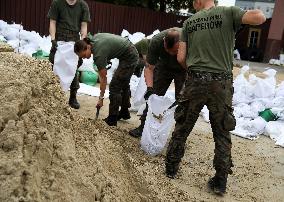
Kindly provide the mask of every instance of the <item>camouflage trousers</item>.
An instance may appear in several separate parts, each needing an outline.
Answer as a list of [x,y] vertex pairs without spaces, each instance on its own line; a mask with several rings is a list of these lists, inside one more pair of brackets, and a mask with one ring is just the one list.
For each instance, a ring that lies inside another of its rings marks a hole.
[[109,98],[110,102],[109,107],[109,116],[117,116],[119,112],[119,108],[121,107],[121,110],[127,110],[131,107],[130,100],[131,95],[129,83],[139,59],[138,53],[136,49],[132,44],[127,51],[123,54],[122,58],[119,59],[119,65],[114,74],[110,83],[109,88]]
[[[161,96],[164,96],[165,94],[174,79],[175,89],[175,98],[178,99],[180,93],[183,87],[186,77],[186,70],[182,69],[182,68],[176,71],[171,71],[159,64],[157,64],[154,70],[153,82],[154,94]],[[146,105],[146,107],[142,114],[140,118],[141,122],[145,122],[148,110],[148,105]]]
[[[67,31],[62,31],[60,32],[57,30],[56,36],[55,40],[58,41],[64,41],[68,42],[69,41],[75,41],[75,42],[80,39],[79,34],[75,32],[71,32],[66,30]],[[76,93],[80,86],[79,85],[79,79],[77,74],[75,74],[71,84],[70,87],[70,92],[73,93],[73,92]],[[54,58],[57,50],[57,46],[52,46],[50,52],[49,56],[49,60],[53,65],[54,63]],[[83,62],[82,58],[79,58],[79,59],[78,63],[77,68],[81,66]]]
[[178,102],[178,106],[175,112],[175,119],[176,123],[174,131],[167,150],[166,161],[166,166],[178,166],[185,151],[185,145],[187,138],[194,126],[204,105],[207,105],[209,112],[209,116],[215,144],[214,157],[213,164],[216,171],[228,174],[232,174],[231,166],[233,166],[231,156],[231,149],[232,145],[230,131],[234,129],[236,124],[232,107],[232,98],[233,92],[232,79],[216,80],[207,81],[201,78],[193,78],[189,75],[182,93]]

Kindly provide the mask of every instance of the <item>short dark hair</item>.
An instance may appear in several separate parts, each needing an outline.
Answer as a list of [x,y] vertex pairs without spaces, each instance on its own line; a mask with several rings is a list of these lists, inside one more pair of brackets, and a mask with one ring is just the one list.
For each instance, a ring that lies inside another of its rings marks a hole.
[[180,35],[178,31],[174,29],[169,30],[166,34],[165,39],[165,42],[168,49],[173,48],[174,45],[178,42],[179,42],[180,38]]
[[79,40],[75,42],[74,47],[74,51],[77,55],[78,54],[82,51],[85,51],[87,49],[87,45],[90,45],[91,44],[91,40],[88,38],[84,38],[83,40]]

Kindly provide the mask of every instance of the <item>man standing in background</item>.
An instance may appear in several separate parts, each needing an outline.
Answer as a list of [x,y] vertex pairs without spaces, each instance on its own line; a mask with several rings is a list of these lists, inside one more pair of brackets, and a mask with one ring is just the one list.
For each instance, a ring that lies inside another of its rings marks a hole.
[[[57,41],[74,42],[80,40],[80,34],[82,39],[87,36],[87,23],[91,21],[90,16],[89,8],[87,4],[84,0],[53,0],[50,8],[48,13],[48,17],[50,20],[49,31],[51,38],[52,46],[50,52],[49,59],[52,64],[54,64],[54,58],[57,48]],[[70,86],[70,93],[69,104],[72,108],[79,109],[80,105],[76,98],[77,91],[79,88],[79,80],[77,75],[75,74],[72,82]],[[81,58],[79,59],[77,67],[81,66],[83,62]]]
[[235,34],[242,24],[259,25],[265,22],[266,19],[261,10],[251,10],[245,11],[235,6],[227,7],[215,6],[214,0],[194,0],[193,5],[197,13],[185,21],[183,27],[181,41],[178,54],[178,60],[184,67],[188,69],[188,79],[185,83],[185,87],[182,92],[175,113],[176,125],[167,150],[166,161],[166,173],[168,177],[173,178],[176,176],[181,159],[184,155],[186,141],[195,124],[204,105],[207,105],[210,113],[209,116],[214,138],[215,145],[213,165],[216,171],[215,176],[209,179],[208,186],[215,194],[222,195],[226,192],[226,187],[228,174],[232,174],[231,168],[233,165],[231,155],[231,149],[232,145],[230,131],[234,130],[236,122],[233,113],[232,105],[233,87],[232,83],[233,79],[232,71],[233,65],[233,51],[235,40]]

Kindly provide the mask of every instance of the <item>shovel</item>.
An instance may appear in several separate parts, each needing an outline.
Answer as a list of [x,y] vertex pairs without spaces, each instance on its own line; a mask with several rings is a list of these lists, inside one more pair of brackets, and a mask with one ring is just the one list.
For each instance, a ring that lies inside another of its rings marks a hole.
[[99,116],[99,114],[101,107],[100,106],[96,106],[97,112],[96,110],[96,115],[94,121],[95,122],[96,122]]

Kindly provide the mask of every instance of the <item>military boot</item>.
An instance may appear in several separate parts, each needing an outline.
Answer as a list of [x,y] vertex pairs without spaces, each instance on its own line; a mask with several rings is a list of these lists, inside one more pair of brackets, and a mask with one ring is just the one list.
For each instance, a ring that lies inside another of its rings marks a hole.
[[179,163],[170,163],[166,161],[166,176],[169,178],[174,179],[176,177],[179,167]]
[[128,109],[121,109],[119,112],[117,119],[119,120],[122,119],[127,120],[131,118],[130,113]]
[[219,175],[216,174],[215,176],[209,179],[208,184],[208,188],[212,191],[217,195],[222,196],[226,193],[227,176],[227,174]]
[[79,109],[80,108],[80,104],[78,102],[76,98],[77,90],[73,91],[75,90],[70,90],[69,104],[70,106],[71,107],[75,109]]
[[141,123],[140,126],[134,129],[129,131],[129,135],[133,137],[138,138],[142,136],[142,134],[144,127],[145,123],[144,119],[143,122],[141,119]]
[[109,115],[107,118],[103,119],[109,126],[117,126],[117,115]]

